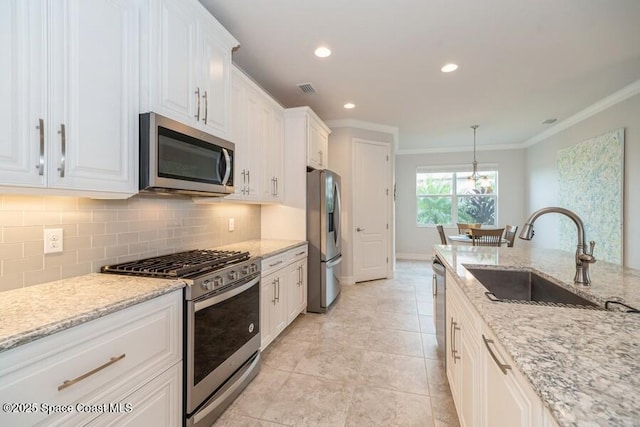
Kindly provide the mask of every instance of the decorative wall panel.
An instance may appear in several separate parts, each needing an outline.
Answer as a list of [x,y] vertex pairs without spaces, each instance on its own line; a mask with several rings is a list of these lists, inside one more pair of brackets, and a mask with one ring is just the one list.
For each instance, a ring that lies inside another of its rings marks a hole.
[[[624,160],[624,129],[618,129],[558,151],[559,194],[558,195],[559,205],[575,212],[582,218],[585,226],[587,243],[590,239],[596,241],[595,259],[621,264],[623,260],[623,204]],[[560,248],[569,251],[575,251],[577,242],[576,237],[576,225],[570,220],[563,217],[560,223]]]

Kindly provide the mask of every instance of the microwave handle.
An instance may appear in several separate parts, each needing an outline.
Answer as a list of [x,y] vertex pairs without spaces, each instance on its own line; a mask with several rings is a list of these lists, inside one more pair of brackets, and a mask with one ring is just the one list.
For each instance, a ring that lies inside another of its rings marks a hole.
[[231,160],[227,149],[222,148],[222,152],[223,152],[226,164],[225,172],[224,176],[222,180],[222,185],[226,185],[230,175],[231,169]]

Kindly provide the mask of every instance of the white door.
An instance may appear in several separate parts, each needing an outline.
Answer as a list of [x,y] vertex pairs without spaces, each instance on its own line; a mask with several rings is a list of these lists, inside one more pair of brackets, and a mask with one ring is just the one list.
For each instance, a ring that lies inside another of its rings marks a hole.
[[203,57],[202,80],[203,88],[202,101],[201,122],[210,133],[225,137],[229,134],[229,113],[230,95],[228,90],[230,78],[229,67],[225,64],[230,64],[230,58],[231,52],[223,45],[218,42],[216,38],[217,34],[213,31],[207,31],[207,28],[203,28],[202,42],[203,44]]
[[359,141],[354,141],[353,171],[354,183],[353,207],[354,277],[356,282],[384,278],[388,276],[389,239],[390,231],[389,227],[390,179],[390,149],[388,144],[368,141]]

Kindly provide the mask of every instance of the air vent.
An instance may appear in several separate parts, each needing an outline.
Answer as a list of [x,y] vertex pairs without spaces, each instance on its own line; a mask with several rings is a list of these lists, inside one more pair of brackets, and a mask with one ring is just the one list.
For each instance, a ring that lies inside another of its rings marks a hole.
[[542,124],[552,124],[556,122],[558,120],[555,118],[549,118],[551,119],[547,119],[542,122]]
[[311,84],[312,83],[301,83],[303,84],[298,84],[298,86],[302,91],[303,92],[307,94],[314,94],[318,93],[316,91]]

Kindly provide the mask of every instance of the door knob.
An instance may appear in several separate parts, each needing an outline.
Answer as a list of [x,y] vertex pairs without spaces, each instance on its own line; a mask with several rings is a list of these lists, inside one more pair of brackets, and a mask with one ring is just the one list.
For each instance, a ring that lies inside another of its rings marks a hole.
[[356,230],[357,232],[364,231],[364,228],[357,227]]

